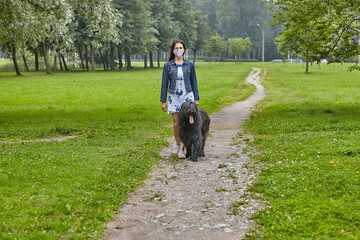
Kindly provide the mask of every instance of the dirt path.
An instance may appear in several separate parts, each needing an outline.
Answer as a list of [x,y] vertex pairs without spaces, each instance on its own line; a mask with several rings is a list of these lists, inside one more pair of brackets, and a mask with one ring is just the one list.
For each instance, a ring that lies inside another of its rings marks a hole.
[[66,140],[78,137],[79,136],[73,135],[69,135],[71,136],[62,136],[50,138],[46,138],[34,139],[28,140],[10,141],[0,141],[0,143],[9,144],[23,143],[32,142],[59,142],[66,141]]
[[205,148],[205,157],[200,158],[198,162],[192,162],[187,160],[172,163],[170,158],[171,148],[164,149],[161,153],[163,160],[158,163],[151,174],[150,178],[130,196],[128,202],[120,211],[114,221],[108,224],[109,235],[105,239],[149,239],[153,240],[162,239],[179,239],[183,240],[192,239],[198,240],[203,239],[241,239],[254,224],[249,218],[260,206],[254,200],[246,198],[246,187],[254,181],[255,173],[247,168],[248,158],[242,151],[244,142],[234,144],[233,138],[238,136],[239,127],[245,119],[249,118],[252,107],[265,96],[264,88],[259,84],[261,69],[254,68],[248,77],[247,81],[255,85],[258,91],[244,101],[236,103],[211,115],[210,135]]

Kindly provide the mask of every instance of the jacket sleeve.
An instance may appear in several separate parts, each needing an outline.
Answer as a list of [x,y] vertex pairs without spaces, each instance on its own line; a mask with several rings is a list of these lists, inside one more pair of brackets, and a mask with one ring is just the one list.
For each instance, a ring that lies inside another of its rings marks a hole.
[[160,102],[166,102],[166,100],[168,89],[169,82],[168,75],[168,64],[165,64],[163,68],[162,80],[161,89],[161,93]]
[[194,100],[200,100],[198,90],[196,74],[195,70],[194,63],[191,62],[191,70],[190,81],[191,85],[194,95]]

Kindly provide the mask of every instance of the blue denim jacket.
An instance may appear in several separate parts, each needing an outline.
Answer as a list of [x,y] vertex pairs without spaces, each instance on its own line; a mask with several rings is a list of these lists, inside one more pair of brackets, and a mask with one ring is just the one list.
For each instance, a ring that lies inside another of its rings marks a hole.
[[[178,68],[176,64],[174,59],[165,64],[163,68],[162,82],[161,89],[161,95],[160,102],[166,102],[167,92],[169,91],[170,95],[175,93],[176,82],[177,76],[177,70]],[[187,93],[192,92],[193,92],[194,96],[194,100],[199,100],[199,96],[196,77],[195,68],[193,62],[190,61],[186,59],[185,58],[182,67],[183,68],[185,88]]]

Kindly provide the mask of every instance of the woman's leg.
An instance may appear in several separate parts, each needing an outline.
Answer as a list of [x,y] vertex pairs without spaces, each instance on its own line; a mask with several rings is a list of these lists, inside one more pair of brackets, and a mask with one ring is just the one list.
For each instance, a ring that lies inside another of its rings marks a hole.
[[174,113],[173,115],[172,113],[173,127],[173,131],[175,139],[177,146],[179,146],[181,150],[184,150],[184,145],[185,144],[181,143],[179,133],[178,127],[179,113]]
[[172,113],[173,127],[173,131],[175,139],[177,145],[180,146],[180,140],[178,126],[179,113],[174,113],[173,115]]

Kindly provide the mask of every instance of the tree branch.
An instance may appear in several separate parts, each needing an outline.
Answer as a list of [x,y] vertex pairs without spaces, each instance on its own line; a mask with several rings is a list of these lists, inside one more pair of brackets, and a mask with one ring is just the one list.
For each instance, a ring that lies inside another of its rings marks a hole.
[[49,14],[53,12],[56,8],[57,7],[49,8],[50,9],[45,8],[39,4],[34,2],[31,0],[26,0],[29,4],[36,8],[41,10],[42,11],[49,13]]

